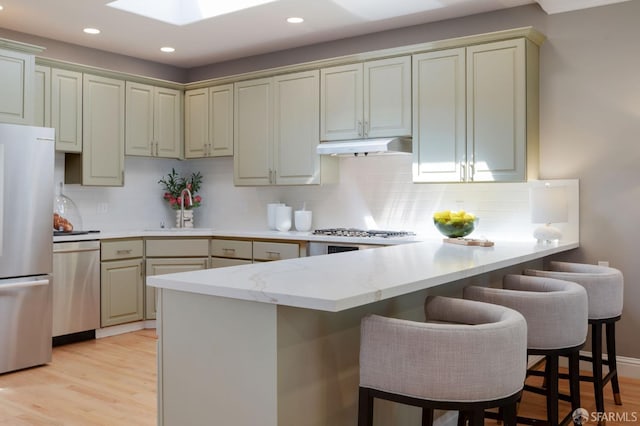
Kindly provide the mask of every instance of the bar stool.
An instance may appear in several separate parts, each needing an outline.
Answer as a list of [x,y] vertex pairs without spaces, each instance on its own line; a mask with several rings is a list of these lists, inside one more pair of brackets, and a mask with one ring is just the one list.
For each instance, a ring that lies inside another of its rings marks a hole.
[[[549,277],[576,282],[585,288],[587,292],[589,305],[588,322],[591,326],[591,338],[592,352],[591,356],[580,356],[581,360],[589,361],[592,365],[592,376],[580,376],[581,380],[593,383],[597,413],[604,413],[604,387],[609,381],[611,383],[615,404],[622,405],[617,372],[615,333],[615,324],[621,317],[623,305],[623,275],[618,269],[596,265],[553,261],[550,264],[550,271],[528,269],[523,272],[527,275]],[[602,333],[603,324],[606,332],[607,360],[603,360]],[[608,366],[609,372],[603,378],[603,365]]]
[[523,388],[526,370],[526,323],[522,315],[513,310],[496,305],[439,296],[428,296],[425,302],[425,314],[428,322],[418,322],[372,315],[366,316],[361,322],[359,405],[358,414],[358,426],[369,426],[373,425],[373,411],[374,397],[422,408],[422,426],[432,425],[434,409],[453,410],[468,412],[472,425],[484,425],[484,409],[504,406],[506,426],[516,425],[516,405]]
[[[579,350],[583,347],[587,333],[587,295],[585,289],[575,283],[555,279],[516,275],[505,275],[503,279],[503,288],[470,287],[464,288],[464,298],[484,302],[493,303],[515,309],[523,315],[527,321],[528,355],[541,355],[545,357],[547,367],[545,371],[546,388],[525,385],[523,390],[546,395],[547,421],[550,425],[565,424],[572,420],[572,412],[580,407],[579,370]],[[559,356],[569,356],[569,364],[570,396],[560,394],[558,390],[559,373],[558,368]],[[559,422],[558,403],[560,399],[571,401],[572,410]],[[518,417],[518,423],[535,424],[540,420]]]

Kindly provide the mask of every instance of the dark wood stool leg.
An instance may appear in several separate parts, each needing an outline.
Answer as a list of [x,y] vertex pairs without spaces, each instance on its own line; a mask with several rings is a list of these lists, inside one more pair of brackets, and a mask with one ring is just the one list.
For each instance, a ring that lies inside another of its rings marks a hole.
[[616,356],[615,333],[615,322],[610,322],[606,324],[606,338],[608,361],[609,371],[614,372],[611,377],[611,382],[615,404],[618,405],[622,405],[618,379]]
[[548,374],[546,382],[547,386],[547,396],[546,400],[547,410],[547,419],[550,426],[558,426],[558,404],[559,400],[558,397],[559,365],[559,357],[556,355],[546,355],[546,362],[548,367],[547,372]]
[[572,412],[581,407],[580,396],[580,386],[579,355],[579,351],[577,350],[571,353],[568,357],[569,365],[569,376],[570,390],[571,404]]
[[422,426],[432,426],[433,424],[433,415],[434,413],[433,409],[423,407],[422,412]]
[[464,411],[460,410],[458,413],[458,417],[457,426],[466,426],[467,422],[467,413]]
[[504,426],[516,426],[517,422],[517,401],[512,404],[507,405],[502,407],[503,419]]
[[593,357],[592,365],[594,389],[594,392],[596,404],[596,411],[599,413],[604,413],[603,382],[602,357],[602,323],[598,322],[594,322],[591,329],[592,347],[592,359]]
[[469,423],[469,426],[484,426],[484,410],[481,408],[474,408],[472,413],[471,414],[471,419]]
[[360,387],[359,390],[358,417],[358,426],[373,426],[373,398],[369,390],[365,388]]

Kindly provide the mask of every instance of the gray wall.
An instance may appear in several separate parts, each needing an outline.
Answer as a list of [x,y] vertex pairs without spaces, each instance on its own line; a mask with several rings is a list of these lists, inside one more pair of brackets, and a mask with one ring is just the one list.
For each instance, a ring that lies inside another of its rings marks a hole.
[[48,58],[110,70],[118,71],[136,75],[155,78],[174,82],[183,83],[187,82],[188,70],[172,66],[143,60],[136,58],[58,41],[41,37],[0,28],[0,38],[8,39],[36,45],[47,49],[37,56]]
[[204,80],[213,77],[365,51],[525,26],[533,26],[545,34],[548,38],[541,48],[540,123],[540,178],[580,178],[581,248],[565,256],[569,260],[583,262],[609,261],[611,266],[621,269],[625,276],[625,307],[618,331],[618,355],[640,358],[640,341],[635,334],[640,327],[640,310],[634,302],[640,300],[640,269],[635,263],[635,242],[640,233],[636,225],[640,212],[640,148],[638,144],[640,125],[640,62],[637,43],[640,38],[640,1],[632,1],[608,6],[548,16],[536,4],[464,18],[417,26],[227,62],[185,71],[165,66],[37,38],[30,38],[0,29],[0,36],[47,46],[47,55],[61,59],[183,82]]

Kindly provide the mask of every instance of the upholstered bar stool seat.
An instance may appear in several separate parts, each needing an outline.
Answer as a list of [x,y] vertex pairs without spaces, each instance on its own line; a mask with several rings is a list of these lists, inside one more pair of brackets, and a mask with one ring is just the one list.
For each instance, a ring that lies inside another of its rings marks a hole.
[[370,315],[361,320],[359,411],[357,423],[361,426],[373,425],[373,409],[374,397],[423,408],[422,425],[432,425],[434,409],[469,411],[472,424],[483,425],[485,408],[505,407],[505,425],[515,425],[516,405],[523,387],[526,371],[526,324],[522,314],[504,307],[466,300],[429,295],[425,303],[426,323]]
[[[597,413],[604,413],[604,396],[603,387],[611,381],[615,404],[622,405],[618,380],[616,356],[615,331],[615,324],[621,317],[623,306],[623,294],[624,286],[622,273],[618,269],[596,265],[553,261],[550,265],[550,271],[527,269],[524,274],[534,276],[555,278],[575,282],[584,287],[587,293],[589,310],[588,317],[588,322],[591,326],[591,335],[592,355],[579,357],[592,363],[592,376],[581,376],[582,380],[593,382]],[[607,360],[603,360],[602,331],[604,325],[606,332]],[[603,377],[603,365],[608,366],[609,372]]]
[[[546,375],[546,389],[525,385],[524,390],[546,395],[547,420],[550,425],[564,424],[570,422],[572,412],[580,406],[579,377],[579,350],[583,347],[587,333],[587,295],[585,289],[574,283],[555,279],[516,275],[506,275],[503,279],[503,288],[470,287],[464,288],[464,298],[496,304],[511,308],[521,313],[527,321],[528,355],[544,355],[547,364]],[[558,394],[558,364],[559,356],[568,356],[570,372],[570,396]],[[559,421],[558,405],[559,399],[571,400],[572,410]],[[532,424],[536,424],[537,419],[518,418],[518,422]]]

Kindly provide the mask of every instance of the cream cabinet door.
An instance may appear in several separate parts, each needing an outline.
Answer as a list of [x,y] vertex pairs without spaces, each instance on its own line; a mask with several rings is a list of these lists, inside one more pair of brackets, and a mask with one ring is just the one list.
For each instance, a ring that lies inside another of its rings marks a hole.
[[364,62],[364,113],[363,132],[365,137],[370,138],[380,137],[411,136],[411,112],[411,56],[400,57]]
[[527,105],[525,43],[525,39],[516,39],[467,47],[467,156],[471,166],[471,181],[521,181],[526,179],[526,150],[527,140],[526,129]]
[[233,84],[229,84],[209,88],[209,94],[208,123],[209,145],[207,155],[212,157],[229,156],[233,155],[234,110],[233,106],[234,98]]
[[165,158],[180,158],[182,153],[183,137],[182,116],[183,118],[182,108],[183,100],[181,91],[175,89],[160,87],[154,87],[154,112],[153,121],[155,148],[155,156]]
[[351,64],[349,65],[339,66],[321,69],[321,97],[320,106],[321,116],[320,120],[321,132],[320,137],[322,141],[355,139],[364,137],[363,108],[363,64]]
[[315,70],[274,77],[274,157],[273,174],[275,178],[275,183],[292,185],[303,184],[320,184],[320,156],[315,152],[319,141],[319,72]]
[[234,88],[234,181],[235,185],[268,185],[274,183],[272,166],[273,162],[272,156],[273,136],[273,119],[272,78],[266,78],[235,83]]
[[182,139],[182,111],[181,107],[182,101],[181,92],[177,90],[127,81],[126,86],[126,155],[148,156],[170,158],[179,158],[181,153]]
[[[199,270],[208,269],[208,258],[167,258],[153,259],[147,258],[146,263],[146,276],[150,276]],[[146,286],[145,295],[145,319],[156,319],[156,308],[157,302],[156,287]]]
[[120,80],[84,74],[83,85],[83,143],[82,168],[82,185],[111,186],[124,186],[125,114],[125,82]]
[[34,116],[33,106],[34,102],[34,78],[35,60],[34,55],[10,50],[0,49],[0,122],[22,124],[29,125],[33,124]]
[[35,69],[34,116],[34,125],[42,127],[51,127],[51,68],[46,66],[36,65]]
[[102,262],[101,267],[101,325],[104,327],[143,319],[143,309],[144,305],[143,294],[143,260],[140,258],[118,261]]
[[77,153],[82,152],[83,146],[83,122],[83,73],[53,68],[51,71],[51,116],[52,124],[56,131],[56,150],[64,152]]
[[189,90],[185,92],[185,158],[199,158],[207,156],[209,147],[209,88],[199,89]]
[[151,156],[155,155],[154,132],[154,86],[132,82],[126,81],[126,121],[125,125],[126,129],[125,137],[126,155]]
[[466,143],[465,48],[457,48],[414,55],[413,60],[413,181],[418,182],[445,182],[464,181],[466,168]]

